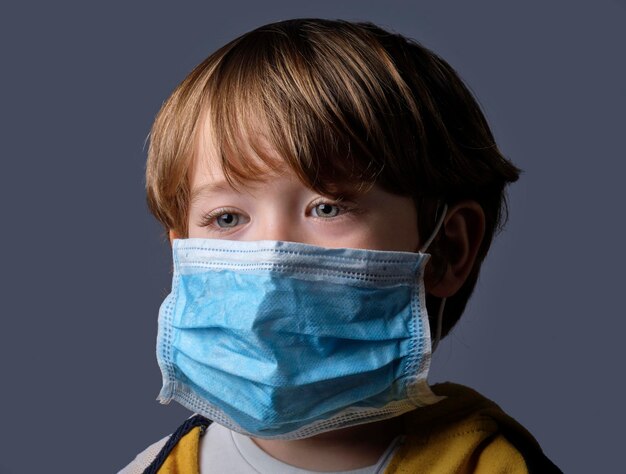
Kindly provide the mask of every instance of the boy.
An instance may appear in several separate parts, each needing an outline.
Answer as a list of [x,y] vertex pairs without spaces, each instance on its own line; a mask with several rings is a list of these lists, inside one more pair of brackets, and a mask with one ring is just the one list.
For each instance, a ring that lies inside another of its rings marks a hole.
[[176,400],[198,414],[186,421],[174,434],[149,448],[121,472],[352,472],[558,472],[531,436],[493,403],[464,387],[447,384],[430,387],[426,379],[432,350],[458,320],[475,285],[480,267],[505,209],[504,187],[518,178],[519,171],[500,154],[477,103],[448,64],[418,44],[370,24],[308,19],[270,24],[239,37],[207,58],[182,82],[162,108],[152,129],[147,170],[149,208],[169,232],[174,254],[173,290],[160,308],[157,353],[164,380],[160,401]]

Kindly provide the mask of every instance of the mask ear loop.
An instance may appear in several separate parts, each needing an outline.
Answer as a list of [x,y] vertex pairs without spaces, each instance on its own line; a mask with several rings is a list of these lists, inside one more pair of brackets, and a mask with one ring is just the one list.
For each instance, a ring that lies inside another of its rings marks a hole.
[[435,337],[432,344],[432,352],[435,351],[441,339],[442,331],[443,314],[446,301],[446,297],[441,298],[437,316],[437,321]]
[[[431,352],[434,352],[440,342],[442,330],[443,315],[446,301],[445,297],[441,298],[436,320],[436,326],[435,337],[432,344],[432,348]],[[447,212],[448,205],[444,202],[443,207],[443,211],[437,220],[435,228],[429,238],[420,249],[419,252],[421,253],[425,252],[432,242],[439,231],[442,225]]]
[[436,221],[435,229],[427,240],[424,244],[420,249],[419,252],[422,253],[426,252],[427,248],[429,247],[439,231],[442,225],[446,215],[448,207],[446,203],[443,203],[443,211]]

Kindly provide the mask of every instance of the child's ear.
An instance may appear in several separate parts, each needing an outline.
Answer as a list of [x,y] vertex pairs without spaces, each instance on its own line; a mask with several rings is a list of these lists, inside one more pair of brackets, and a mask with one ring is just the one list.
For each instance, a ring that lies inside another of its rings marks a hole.
[[442,226],[441,235],[437,243],[446,266],[441,273],[441,278],[439,278],[428,287],[428,292],[437,297],[449,297],[455,294],[465,282],[473,268],[477,255],[485,233],[485,215],[481,206],[475,201],[462,201],[450,208]]
[[168,234],[169,236],[169,240],[171,245],[173,245],[173,240],[176,239],[180,238],[179,234],[174,230],[170,229]]

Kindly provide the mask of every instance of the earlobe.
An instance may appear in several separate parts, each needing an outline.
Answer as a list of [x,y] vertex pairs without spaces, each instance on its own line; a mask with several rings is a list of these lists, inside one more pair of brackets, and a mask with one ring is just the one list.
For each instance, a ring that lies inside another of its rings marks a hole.
[[463,201],[450,208],[442,226],[442,234],[439,240],[439,248],[446,266],[440,279],[433,283],[427,291],[431,294],[440,298],[452,296],[461,288],[473,269],[485,231],[485,216],[482,208],[476,201]]

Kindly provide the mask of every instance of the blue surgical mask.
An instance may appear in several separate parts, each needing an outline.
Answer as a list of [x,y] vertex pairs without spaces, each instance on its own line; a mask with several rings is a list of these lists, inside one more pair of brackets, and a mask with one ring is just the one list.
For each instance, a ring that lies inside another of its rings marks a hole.
[[174,272],[172,290],[160,308],[157,354],[163,377],[163,387],[158,398],[165,404],[174,399],[186,407],[236,431],[256,437],[290,439],[304,438],[326,431],[389,418],[437,401],[427,382],[431,353],[431,340],[425,301],[424,270],[429,254],[419,253],[324,248],[298,243],[274,241],[237,241],[206,239],[186,239],[173,242]]

